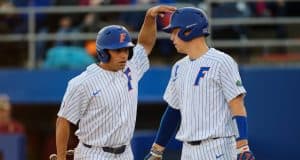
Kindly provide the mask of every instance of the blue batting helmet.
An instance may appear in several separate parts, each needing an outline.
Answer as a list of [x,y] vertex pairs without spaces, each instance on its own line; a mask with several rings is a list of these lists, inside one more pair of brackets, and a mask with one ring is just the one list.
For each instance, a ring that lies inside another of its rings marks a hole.
[[[110,49],[130,48],[132,48],[134,45],[131,40],[129,33],[125,27],[117,25],[111,25],[103,28],[99,31],[96,40],[96,47],[98,59],[103,62],[106,63],[109,61],[110,57],[110,55],[107,50]],[[132,56],[132,54],[130,51],[129,60]]]
[[[164,28],[163,29],[166,33],[171,33],[173,29],[177,28],[181,29],[180,30],[178,34],[178,37],[184,41],[189,41],[193,39],[194,38],[202,36],[207,36],[209,35],[208,28],[208,20],[206,14],[201,9],[193,7],[184,7],[179,9],[178,9],[173,13],[171,17],[170,24]],[[191,33],[187,35],[183,34],[188,31]]]

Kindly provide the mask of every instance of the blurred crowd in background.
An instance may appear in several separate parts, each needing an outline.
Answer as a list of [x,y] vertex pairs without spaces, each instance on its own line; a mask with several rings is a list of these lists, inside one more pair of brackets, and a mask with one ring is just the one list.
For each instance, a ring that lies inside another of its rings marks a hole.
[[[115,12],[95,13],[96,12],[85,13],[71,13],[57,14],[39,13],[36,15],[35,28],[35,34],[40,35],[51,33],[56,33],[56,40],[50,41],[36,41],[35,48],[35,54],[37,62],[39,68],[61,68],[66,69],[83,68],[88,64],[93,63],[96,59],[95,43],[94,39],[86,40],[63,40],[60,38],[70,34],[79,33],[95,33],[95,38],[97,32],[104,26],[111,24],[118,24],[126,26],[131,31],[138,31],[143,21],[144,12]],[[283,0],[279,0],[271,2],[266,2],[263,0],[258,0],[255,2],[246,2],[242,1],[234,2],[224,2],[212,3],[212,10],[211,14],[212,18],[231,18],[254,17],[285,17],[300,16],[296,9],[300,7],[300,2],[286,2]],[[187,3],[200,7],[207,8],[206,3],[201,0],[102,0],[70,0],[66,1],[52,0],[0,0],[0,8],[3,10],[12,10],[19,7],[39,7],[62,6],[94,6],[117,5],[133,5],[166,4]],[[285,24],[273,24],[275,25],[255,26],[238,25],[226,26],[212,26],[212,30],[213,34],[212,39],[240,39],[242,40],[253,37],[275,39],[284,39],[295,36],[295,34],[290,34],[292,28]],[[0,42],[1,61],[0,64],[3,67],[24,67],[28,58],[28,46],[26,41],[18,41],[16,42]],[[0,14],[0,34],[24,34],[28,33],[28,15],[24,14],[9,13],[7,14]],[[178,58],[176,52],[171,43],[168,39],[158,39],[154,50],[153,63],[170,65]],[[248,58],[256,52],[264,52],[261,50],[255,50],[240,48],[237,50],[226,49],[230,53],[235,53],[241,63],[252,63]],[[286,47],[274,47],[276,50],[267,51],[283,54],[289,52]],[[164,27],[158,23],[159,30]]]

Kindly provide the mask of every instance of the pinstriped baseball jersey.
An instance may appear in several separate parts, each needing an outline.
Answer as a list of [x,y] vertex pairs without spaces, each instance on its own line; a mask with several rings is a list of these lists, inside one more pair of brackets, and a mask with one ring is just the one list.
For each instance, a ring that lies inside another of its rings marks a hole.
[[236,62],[231,57],[224,53],[213,48],[210,48],[209,51],[197,59],[191,61],[188,56],[187,56],[180,60],[173,66],[170,80],[164,95],[164,99],[168,104],[176,109],[179,109],[181,113],[181,124],[176,136],[176,138],[182,141],[191,141],[202,140],[215,137],[226,137],[236,135],[236,130],[233,123],[232,118],[228,104],[228,102],[237,96],[246,92],[242,85],[241,80]]
[[78,76],[69,81],[67,89],[64,96],[58,116],[66,118],[70,122],[75,124],[79,121],[79,129],[75,132],[81,142],[94,146],[100,146],[117,147],[125,144],[129,144],[134,132],[136,118],[137,104],[138,82],[149,67],[149,61],[146,53],[143,47],[138,44],[134,49],[134,53],[132,59],[128,61],[123,71],[114,72],[105,70],[95,64],[88,66],[86,70]]

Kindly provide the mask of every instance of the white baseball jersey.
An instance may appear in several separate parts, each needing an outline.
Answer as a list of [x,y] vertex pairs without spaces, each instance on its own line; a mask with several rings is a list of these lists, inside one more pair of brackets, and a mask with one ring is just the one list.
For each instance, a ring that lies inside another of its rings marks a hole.
[[105,70],[95,64],[88,66],[86,70],[78,76],[69,81],[58,115],[65,118],[72,123],[75,124],[79,122],[79,129],[75,132],[81,142],[89,145],[101,147],[117,147],[123,145],[129,145],[135,128],[138,94],[138,82],[149,67],[149,61],[146,52],[140,44],[134,47],[134,53],[132,59],[128,61],[123,71],[114,72]]
[[228,55],[211,47],[209,51],[197,59],[191,61],[188,56],[187,56],[180,60],[173,66],[170,80],[164,95],[165,101],[172,107],[180,110],[181,116],[181,124],[176,136],[176,138],[182,141],[192,141],[203,140],[216,137],[227,137],[236,135],[236,129],[234,125],[228,104],[228,102],[237,96],[246,92],[242,85],[237,63]]

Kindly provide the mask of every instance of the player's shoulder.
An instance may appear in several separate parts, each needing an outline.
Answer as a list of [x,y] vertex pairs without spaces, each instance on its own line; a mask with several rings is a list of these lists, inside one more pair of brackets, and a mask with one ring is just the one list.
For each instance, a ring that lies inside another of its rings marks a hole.
[[78,75],[74,77],[70,80],[69,80],[68,84],[74,86],[78,86],[83,85],[88,82],[93,75],[94,74],[93,70],[97,68],[95,67],[98,65],[94,64],[92,64],[88,66],[85,71],[82,72]]
[[147,55],[146,51],[143,45],[138,43],[139,44],[136,44],[133,48],[133,49],[134,54],[141,53],[145,53],[143,54]]
[[209,59],[214,60],[212,61],[216,61],[220,63],[225,63],[226,61],[226,63],[230,62],[231,63],[235,63],[235,60],[228,54],[220,50],[214,48],[210,48],[209,52],[208,53],[207,55],[206,53],[206,58]]
[[135,50],[145,50],[143,45],[138,43],[132,48]]
[[175,62],[175,64],[173,66],[183,65],[187,63],[189,61],[189,57],[187,56],[184,57]]
[[85,84],[83,83],[87,80],[83,77],[86,77],[86,71],[85,71],[81,73],[75,77],[70,80],[69,80],[68,84],[69,86],[73,86],[74,87],[79,86],[83,84]]

